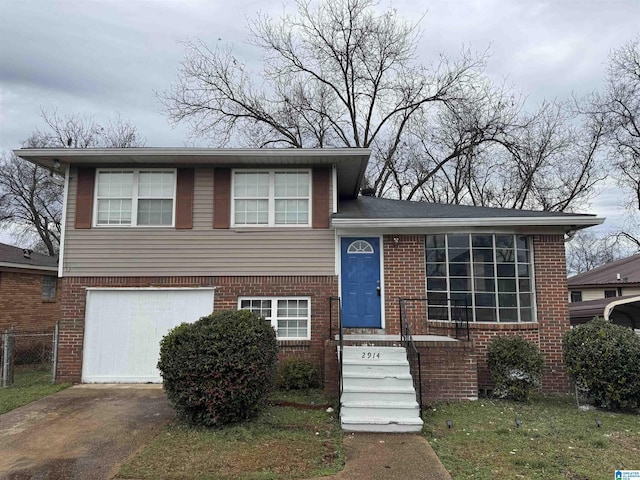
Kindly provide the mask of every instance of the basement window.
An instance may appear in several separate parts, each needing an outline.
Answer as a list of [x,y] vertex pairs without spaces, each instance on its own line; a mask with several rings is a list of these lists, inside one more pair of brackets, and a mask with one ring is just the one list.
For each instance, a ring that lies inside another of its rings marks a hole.
[[310,339],[310,298],[306,297],[240,297],[238,300],[238,309],[244,309],[252,311],[271,323],[276,332],[278,340],[291,340]]
[[46,300],[50,300],[55,299],[56,293],[56,288],[57,278],[54,276],[43,276],[42,287],[42,299]]

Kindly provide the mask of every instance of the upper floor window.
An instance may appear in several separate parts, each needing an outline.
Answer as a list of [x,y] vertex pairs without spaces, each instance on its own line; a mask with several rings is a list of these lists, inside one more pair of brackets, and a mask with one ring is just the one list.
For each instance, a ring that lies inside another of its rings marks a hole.
[[613,298],[617,296],[617,290],[613,289],[614,290],[604,290],[604,298]]
[[582,300],[582,291],[571,291],[570,294],[570,300],[572,303],[575,302],[581,302]]
[[97,226],[174,226],[174,214],[176,183],[176,175],[175,170],[155,170],[127,169],[125,170],[98,170],[97,174],[96,203],[96,218],[95,222]]
[[239,170],[233,172],[232,190],[233,194],[232,211],[233,224],[237,226],[286,226],[295,225],[310,226],[311,173],[307,170],[293,171],[276,170],[272,171],[247,171]]

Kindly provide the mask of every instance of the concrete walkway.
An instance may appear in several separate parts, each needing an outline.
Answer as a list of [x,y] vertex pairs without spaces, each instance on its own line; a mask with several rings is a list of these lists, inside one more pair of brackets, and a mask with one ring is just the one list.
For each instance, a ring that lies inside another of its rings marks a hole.
[[346,465],[343,471],[329,478],[339,480],[451,480],[451,477],[425,438],[418,434],[403,434],[345,433],[344,442],[346,453]]
[[115,386],[100,386],[84,385],[70,388],[0,416],[0,479],[44,479],[51,480],[86,479],[97,480],[113,478],[122,463],[153,439],[161,428],[174,418],[173,409],[169,406],[161,386],[157,385]]

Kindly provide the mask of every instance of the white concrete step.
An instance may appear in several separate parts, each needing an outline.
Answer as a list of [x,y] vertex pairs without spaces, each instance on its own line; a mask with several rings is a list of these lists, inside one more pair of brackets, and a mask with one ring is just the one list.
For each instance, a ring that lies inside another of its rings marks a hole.
[[415,400],[412,402],[403,402],[405,401],[393,402],[355,401],[343,402],[341,408],[341,416],[361,418],[395,418],[399,419],[414,418],[419,418],[419,406]]
[[415,401],[415,390],[412,385],[399,387],[383,385],[369,386],[354,386],[347,382],[347,386],[343,386],[342,403],[369,401],[384,404],[400,402],[410,402]]
[[380,432],[395,433],[420,432],[423,426],[423,422],[420,418],[410,419],[382,418],[383,417],[365,418],[342,417],[341,422],[343,430],[351,432]]
[[364,362],[384,362],[390,360],[406,360],[406,350],[402,347],[390,347],[368,346],[345,346],[343,353],[343,360],[356,360]]
[[391,432],[404,432],[421,431],[422,425],[418,405],[405,349],[401,347],[388,347],[350,346],[343,349],[343,389],[341,399],[341,423],[344,431]]
[[355,374],[372,376],[373,374],[382,375],[385,377],[395,377],[409,373],[409,365],[407,361],[386,361],[374,365],[369,362],[363,362],[352,360],[347,360],[343,362],[343,376],[354,376]]

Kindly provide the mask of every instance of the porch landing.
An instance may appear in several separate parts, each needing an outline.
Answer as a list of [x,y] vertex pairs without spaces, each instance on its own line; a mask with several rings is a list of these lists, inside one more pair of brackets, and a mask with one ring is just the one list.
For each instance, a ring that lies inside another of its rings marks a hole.
[[[357,342],[400,342],[402,337],[398,334],[395,335],[391,334],[343,334],[343,341],[348,342],[356,341]],[[460,340],[451,337],[436,335],[412,335],[414,342],[460,342]],[[335,340],[339,342],[339,335],[335,335]]]

